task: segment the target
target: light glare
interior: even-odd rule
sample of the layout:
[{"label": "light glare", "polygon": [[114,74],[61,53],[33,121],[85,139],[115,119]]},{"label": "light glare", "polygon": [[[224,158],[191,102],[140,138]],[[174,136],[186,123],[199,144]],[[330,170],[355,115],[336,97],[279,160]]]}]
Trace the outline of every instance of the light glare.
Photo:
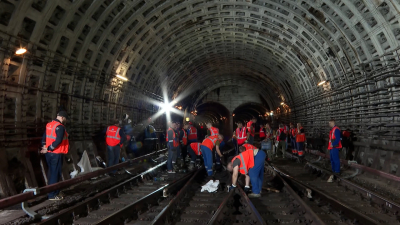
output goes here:
[{"label": "light glare", "polygon": [[326,81],[322,81],[318,83],[318,86],[320,86],[324,84],[325,82],[326,84]]},{"label": "light glare", "polygon": [[120,75],[116,75],[116,77],[122,80],[127,81],[129,80],[125,77]]},{"label": "light glare", "polygon": [[24,48],[21,48],[17,50],[16,53],[18,55],[20,55],[25,53],[28,51]]}]

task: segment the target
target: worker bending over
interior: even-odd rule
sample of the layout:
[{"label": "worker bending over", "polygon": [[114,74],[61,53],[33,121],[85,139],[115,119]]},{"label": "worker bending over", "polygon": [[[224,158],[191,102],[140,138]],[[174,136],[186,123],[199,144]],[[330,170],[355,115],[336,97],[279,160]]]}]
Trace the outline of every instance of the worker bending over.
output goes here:
[{"label": "worker bending over", "polygon": [[201,143],[199,142],[196,142],[189,144],[187,147],[188,154],[190,155],[190,163],[188,167],[189,171],[191,171],[193,170],[195,166],[195,162],[199,160],[198,156],[202,155],[201,150]]},{"label": "worker bending over", "polygon": [[194,127],[192,122],[189,122],[187,131],[188,139],[188,143],[193,143],[198,141],[197,134],[197,129]]},{"label": "worker bending over", "polygon": [[[332,170],[335,175],[340,175],[340,164],[339,151],[342,147],[341,140],[341,132],[339,128],[335,125],[335,121],[336,120],[332,119],[329,121],[329,125],[332,129],[330,130],[329,137],[328,149],[330,153],[330,158]],[[334,175],[331,175],[328,180],[327,182],[333,182],[334,176]]]},{"label": "worker bending over", "polygon": [[206,124],[207,130],[207,136],[215,136],[219,134],[219,129],[214,127],[213,127],[211,122],[207,122]]},{"label": "worker bending over", "polygon": [[252,185],[252,193],[247,196],[253,198],[260,197],[263,183],[264,171],[264,164],[266,156],[265,152],[260,150],[256,147],[252,145],[245,146],[240,146],[240,151],[244,151],[237,156],[236,156],[228,163],[227,167],[228,171],[233,172],[232,177],[232,183],[230,187],[228,187],[228,191],[234,189],[237,185],[237,180],[239,173],[245,175],[245,191],[248,191],[250,188],[250,181]]},{"label": "worker bending over", "polygon": [[222,154],[219,148],[219,146],[222,140],[223,140],[223,136],[221,134],[213,136],[210,136],[203,140],[203,141],[200,147],[206,169],[209,177],[213,175],[213,167],[212,169],[213,163],[213,153],[212,153],[214,146],[216,149],[216,151],[219,156],[222,157]]}]

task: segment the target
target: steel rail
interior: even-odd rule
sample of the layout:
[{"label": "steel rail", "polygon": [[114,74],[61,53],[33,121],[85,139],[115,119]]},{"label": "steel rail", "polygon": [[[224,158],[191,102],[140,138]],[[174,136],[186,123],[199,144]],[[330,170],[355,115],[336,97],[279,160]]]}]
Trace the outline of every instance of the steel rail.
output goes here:
[{"label": "steel rail", "polygon": [[378,223],[378,222],[368,216],[361,213],[349,206],[337,200],[333,197],[330,196],[307,185],[302,182],[297,180],[293,177],[283,172],[276,167],[273,168],[279,173],[284,174],[283,179],[285,179],[286,180],[288,184],[294,186],[298,189],[302,191],[305,195],[307,195],[309,191],[307,189],[311,190],[313,195],[318,198],[325,200],[323,201],[329,202],[331,206],[341,213],[346,217],[352,220],[355,220],[364,225],[374,225]]},{"label": "steel rail", "polygon": [[50,185],[38,188],[28,189],[30,191],[1,199],[0,200],[0,209],[3,209],[13,205],[27,201],[35,198],[38,196],[44,195],[53,191],[69,187],[76,184],[87,180],[104,174],[121,168],[131,166],[132,163],[145,159],[149,158],[158,153],[166,152],[168,150],[164,149],[130,160],[101,170],[94,171],[78,177],[63,181]]},{"label": "steel rail", "polygon": [[235,192],[236,191],[231,191],[223,200],[218,208],[212,217],[208,222],[207,224],[210,225],[214,224],[218,224],[218,221],[222,219],[223,219],[224,215],[225,216],[223,212],[226,210],[227,210],[227,208],[226,206],[229,200],[230,199],[231,199]]},{"label": "steel rail", "polygon": [[166,185],[165,185],[158,189],[127,206],[100,220],[93,224],[99,225],[122,224],[133,215],[138,215],[134,212],[142,212],[148,210],[149,205],[156,205],[160,198],[167,197],[168,194],[177,191],[179,184],[188,179],[194,176],[193,172],[185,176]]},{"label": "steel rail", "polygon": [[251,210],[251,213],[249,213],[249,216],[253,217],[253,222],[252,220],[250,224],[265,225],[267,225],[267,224],[263,218],[261,216],[253,204],[250,200],[249,198],[242,188],[238,185],[238,188],[239,192],[244,199],[244,200],[246,204],[244,205]]},{"label": "steel rail", "polygon": [[283,182],[284,186],[284,187],[288,192],[301,206],[307,212],[306,216],[309,216],[309,220],[310,219],[318,225],[325,225],[326,223],[310,208],[308,204],[304,202],[302,198],[298,195],[279,173],[279,172],[274,169],[268,162],[265,163],[268,164],[264,167],[268,170],[272,170],[275,176],[277,177]]},{"label": "steel rail", "polygon": [[166,160],[160,164],[141,173],[109,189],[103,191],[90,198],[85,200],[81,203],[72,207],[62,210],[57,214],[54,215],[38,224],[55,225],[59,225],[60,222],[65,221],[71,221],[78,217],[79,217],[80,212],[86,212],[84,213],[90,212],[93,206],[100,204],[101,199],[108,199],[112,196],[118,195],[118,194],[123,192],[127,189],[130,189],[134,181],[142,178],[145,174],[149,173],[166,164]]}]

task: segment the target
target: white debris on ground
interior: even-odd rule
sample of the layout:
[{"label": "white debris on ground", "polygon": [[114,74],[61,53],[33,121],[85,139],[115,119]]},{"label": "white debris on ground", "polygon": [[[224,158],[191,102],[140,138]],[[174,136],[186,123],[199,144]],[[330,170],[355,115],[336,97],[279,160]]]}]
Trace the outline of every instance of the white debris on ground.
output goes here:
[{"label": "white debris on ground", "polygon": [[211,193],[212,192],[213,192],[217,191],[219,184],[219,180],[214,180],[216,181],[210,180],[208,183],[202,186],[201,192],[207,191]]}]

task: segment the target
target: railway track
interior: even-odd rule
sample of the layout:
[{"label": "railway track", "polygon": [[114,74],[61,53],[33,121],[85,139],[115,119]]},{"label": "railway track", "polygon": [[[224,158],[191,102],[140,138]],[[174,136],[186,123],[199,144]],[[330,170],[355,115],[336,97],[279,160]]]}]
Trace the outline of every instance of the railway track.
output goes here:
[{"label": "railway track", "polygon": [[321,220],[326,224],[333,224],[339,222],[346,224],[358,224],[362,225],[377,224],[400,224],[399,219],[397,215],[400,209],[399,204],[371,191],[357,185],[348,180],[339,177],[332,183],[327,183],[327,179],[332,173],[316,165],[309,162],[302,164],[295,163],[289,160],[277,160],[271,165],[274,167],[265,167],[272,173],[276,171],[281,174],[283,179],[298,193]]}]

